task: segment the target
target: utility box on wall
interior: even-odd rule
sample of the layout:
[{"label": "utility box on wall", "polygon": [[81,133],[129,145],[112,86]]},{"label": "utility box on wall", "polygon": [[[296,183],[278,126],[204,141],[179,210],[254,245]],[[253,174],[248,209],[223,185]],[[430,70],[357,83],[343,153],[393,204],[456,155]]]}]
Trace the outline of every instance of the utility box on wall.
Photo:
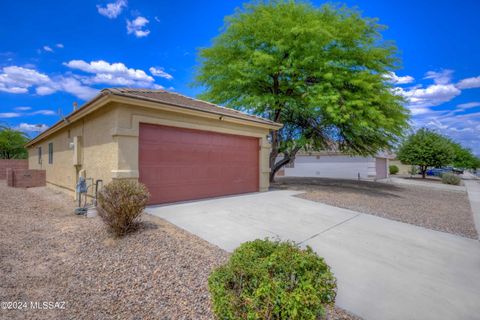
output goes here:
[{"label": "utility box on wall", "polygon": [[72,146],[73,144],[73,165],[77,166],[82,164],[82,137],[80,136],[74,136],[73,139]]}]

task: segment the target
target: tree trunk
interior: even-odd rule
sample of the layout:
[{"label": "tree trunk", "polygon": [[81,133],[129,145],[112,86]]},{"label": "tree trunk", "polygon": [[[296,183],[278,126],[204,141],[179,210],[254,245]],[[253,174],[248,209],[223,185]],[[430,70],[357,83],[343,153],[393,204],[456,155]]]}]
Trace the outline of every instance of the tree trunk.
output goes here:
[{"label": "tree trunk", "polygon": [[273,183],[275,178],[275,175],[280,169],[291,161],[289,157],[285,156],[284,157],[284,158],[277,163],[276,162],[272,168],[271,166],[270,177],[269,179],[270,183]]},{"label": "tree trunk", "polygon": [[[273,159],[273,165],[271,165],[270,178],[270,183],[273,183],[275,178],[275,174],[283,167],[287,164],[295,160],[295,157],[298,152],[301,148],[300,147],[296,147],[291,151],[288,153],[284,153],[284,157],[279,162],[275,163],[276,158],[278,155],[278,148],[277,146],[275,156]],[[272,160],[272,156],[274,148],[272,146],[272,151],[270,157],[271,162]]]},{"label": "tree trunk", "polygon": [[422,165],[421,170],[423,180],[424,178],[425,180],[426,176],[427,167],[423,167]]}]

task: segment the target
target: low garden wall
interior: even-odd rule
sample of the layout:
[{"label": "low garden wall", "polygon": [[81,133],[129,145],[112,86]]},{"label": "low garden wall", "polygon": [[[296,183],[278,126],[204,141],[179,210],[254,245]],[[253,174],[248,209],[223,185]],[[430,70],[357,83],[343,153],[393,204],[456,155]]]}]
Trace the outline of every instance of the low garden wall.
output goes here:
[{"label": "low garden wall", "polygon": [[23,188],[45,186],[46,184],[46,170],[16,169],[7,168],[6,171],[7,185],[11,187],[16,187]]},{"label": "low garden wall", "polygon": [[0,159],[0,180],[2,179],[6,179],[6,170],[7,168],[18,169],[28,169],[28,160],[20,159]]}]

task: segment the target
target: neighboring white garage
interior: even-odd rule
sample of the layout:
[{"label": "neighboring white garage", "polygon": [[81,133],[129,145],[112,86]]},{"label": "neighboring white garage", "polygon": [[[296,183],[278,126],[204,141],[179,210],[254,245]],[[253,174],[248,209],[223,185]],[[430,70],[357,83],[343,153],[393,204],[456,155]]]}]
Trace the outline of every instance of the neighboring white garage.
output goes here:
[{"label": "neighboring white garage", "polygon": [[388,177],[388,160],[389,156],[386,154],[379,154],[374,157],[349,156],[338,152],[313,152],[309,153],[298,153],[294,162],[289,164],[277,173],[277,176],[300,177],[317,177],[347,179],[383,179]]}]

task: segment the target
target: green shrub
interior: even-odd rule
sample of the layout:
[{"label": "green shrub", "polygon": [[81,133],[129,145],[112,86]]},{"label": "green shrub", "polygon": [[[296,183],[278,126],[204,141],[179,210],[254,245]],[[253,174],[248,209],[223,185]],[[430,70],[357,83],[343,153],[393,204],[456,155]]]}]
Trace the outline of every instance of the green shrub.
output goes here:
[{"label": "green shrub", "polygon": [[98,194],[98,203],[97,210],[99,215],[113,233],[119,236],[126,234],[133,229],[137,225],[138,219],[142,213],[147,203],[150,196],[145,186],[139,182],[128,180],[114,180],[105,186]]},{"label": "green shrub", "polygon": [[443,173],[441,176],[442,183],[446,184],[455,185],[459,185],[461,181],[460,177],[452,173]]},{"label": "green shrub", "polygon": [[293,243],[287,242],[271,241],[267,239],[244,243],[234,251],[227,264],[218,268],[211,273],[208,283],[210,292],[212,296],[213,308],[217,319],[318,319],[325,314],[325,306],[334,304],[336,293],[336,280],[327,264],[309,247],[303,250]]},{"label": "green shrub", "polygon": [[418,168],[416,166],[412,165],[408,171],[409,174],[412,175],[416,175],[418,172]]},{"label": "green shrub", "polygon": [[394,165],[390,165],[389,168],[389,170],[390,174],[394,175],[398,173],[399,171],[399,170],[398,166]]}]

